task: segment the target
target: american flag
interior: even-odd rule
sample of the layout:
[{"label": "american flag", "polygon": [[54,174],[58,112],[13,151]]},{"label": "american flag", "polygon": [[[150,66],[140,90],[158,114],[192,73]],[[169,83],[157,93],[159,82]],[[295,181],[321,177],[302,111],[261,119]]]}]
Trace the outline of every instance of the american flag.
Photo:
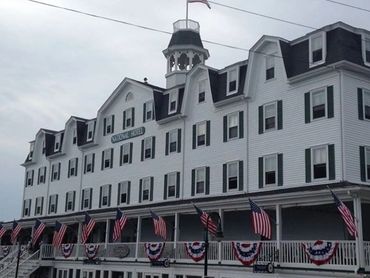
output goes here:
[{"label": "american flag", "polygon": [[96,224],[95,220],[90,217],[88,213],[85,213],[85,220],[83,225],[81,239],[81,243],[84,244],[86,243],[88,239],[90,234],[94,228],[95,224]]},{"label": "american flag", "polygon": [[37,218],[35,224],[34,229],[32,241],[32,245],[35,246],[39,238],[43,232],[45,228],[46,227],[44,223],[43,223],[38,219]]},{"label": "american flag", "polygon": [[356,237],[358,236],[358,233],[356,225],[354,221],[354,219],[350,211],[344,203],[338,198],[334,192],[330,190],[333,197],[338,210],[339,210],[340,213],[342,218],[346,225],[347,230],[351,236]]},{"label": "american flag", "polygon": [[207,213],[203,211],[194,204],[193,205],[199,215],[202,224],[206,229],[207,227],[207,219],[208,221],[208,231],[214,236],[216,236],[217,230],[217,226],[214,222],[209,216],[208,213]]},{"label": "american flag", "polygon": [[117,212],[114,226],[113,233],[113,241],[117,241],[120,239],[121,235],[123,229],[127,223],[127,218],[120,209],[117,209]]},{"label": "american flag", "polygon": [[6,232],[6,230],[0,223],[0,240]]},{"label": "american flag", "polygon": [[197,3],[202,3],[208,6],[209,9],[211,9],[211,7],[208,1],[209,0],[188,0],[188,3],[195,3],[199,2]]},{"label": "american flag", "polygon": [[271,226],[270,219],[267,213],[255,203],[250,199],[249,200],[252,213],[253,224],[254,232],[268,239],[271,239]]},{"label": "american flag", "polygon": [[163,218],[159,216],[152,211],[150,211],[152,219],[153,219],[154,231],[154,232],[157,236],[162,237],[165,241],[167,238],[167,230],[166,223]]},{"label": "american flag", "polygon": [[58,248],[62,243],[63,239],[67,229],[67,226],[64,224],[59,223],[61,222],[56,221],[54,234],[53,237],[53,243],[52,241],[53,246]]},{"label": "american flag", "polygon": [[17,239],[18,236],[21,230],[21,227],[14,219],[13,224],[11,235],[11,241],[14,245],[16,243]]}]

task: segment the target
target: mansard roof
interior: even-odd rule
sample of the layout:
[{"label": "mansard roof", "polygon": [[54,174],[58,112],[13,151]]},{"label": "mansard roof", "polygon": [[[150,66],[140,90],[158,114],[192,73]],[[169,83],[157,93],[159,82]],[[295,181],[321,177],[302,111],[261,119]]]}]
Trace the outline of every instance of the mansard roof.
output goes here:
[{"label": "mansard roof", "polygon": [[199,47],[199,48],[203,48],[203,46],[201,38],[199,33],[191,30],[179,30],[173,34],[169,43],[168,48],[175,46],[193,45]]}]

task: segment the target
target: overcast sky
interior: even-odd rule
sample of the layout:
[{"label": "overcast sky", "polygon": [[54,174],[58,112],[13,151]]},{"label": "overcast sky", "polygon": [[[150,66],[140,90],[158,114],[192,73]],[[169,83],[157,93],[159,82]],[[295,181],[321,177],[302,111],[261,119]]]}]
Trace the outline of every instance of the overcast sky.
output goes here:
[{"label": "overcast sky", "polygon": [[[95,117],[98,109],[121,81],[125,77],[141,80],[146,76],[152,84],[164,86],[166,62],[161,51],[167,47],[170,36],[44,6],[25,0],[0,0],[0,221],[20,218],[24,178],[24,169],[20,165],[27,155],[29,146],[28,142],[34,139],[35,135],[40,128],[59,130],[64,129],[65,123],[71,115],[89,118]],[[201,38],[248,49],[264,34],[278,36],[291,40],[310,32],[310,29],[287,24],[214,5],[211,10],[201,4],[190,4],[189,17],[201,23]],[[341,6],[321,0],[216,0],[221,3],[315,27],[319,27],[339,21],[370,30],[370,13]],[[185,17],[185,0],[41,0],[49,3],[164,30],[172,31],[172,22]],[[206,44],[211,56],[207,64],[213,67],[221,68],[240,60],[248,59],[248,52]],[[370,0],[337,0],[344,3],[360,6],[370,10]]]}]

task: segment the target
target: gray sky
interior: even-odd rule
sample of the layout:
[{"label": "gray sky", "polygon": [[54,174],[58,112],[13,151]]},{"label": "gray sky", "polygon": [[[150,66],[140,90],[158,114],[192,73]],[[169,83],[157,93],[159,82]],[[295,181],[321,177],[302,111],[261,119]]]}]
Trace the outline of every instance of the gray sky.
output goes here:
[{"label": "gray sky", "polygon": [[[98,109],[125,76],[140,80],[147,77],[151,83],[164,87],[166,62],[161,51],[167,47],[170,35],[152,32],[47,7],[24,0],[0,0],[0,221],[10,220],[20,217],[24,178],[24,169],[20,165],[26,157],[29,146],[28,142],[34,139],[35,135],[40,128],[59,130],[64,129],[65,123],[71,115],[89,118],[95,117]],[[190,4],[190,18],[200,22],[202,38],[249,49],[264,34],[278,36],[288,39],[294,39],[311,31],[310,29],[295,26],[213,5],[211,10],[201,4]],[[321,0],[216,0],[221,3],[315,27],[319,27],[339,21],[370,30],[369,13],[341,6]],[[172,31],[172,22],[185,17],[185,0],[43,0],[50,3],[169,31]],[[247,52],[206,44],[211,54],[208,65],[219,68],[247,58]],[[337,0],[344,3],[360,6],[370,10],[370,0]]]}]

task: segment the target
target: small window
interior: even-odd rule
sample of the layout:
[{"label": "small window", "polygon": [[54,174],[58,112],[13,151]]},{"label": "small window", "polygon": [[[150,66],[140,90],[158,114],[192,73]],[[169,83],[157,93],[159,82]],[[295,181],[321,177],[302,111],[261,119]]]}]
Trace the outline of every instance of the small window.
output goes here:
[{"label": "small window", "polygon": [[364,101],[363,100],[364,104],[364,113],[365,119],[370,120],[370,91],[364,91],[363,95]]},{"label": "small window", "polygon": [[57,213],[57,196],[56,194],[49,196],[49,214]]},{"label": "small window", "polygon": [[206,181],[205,172],[205,167],[201,167],[203,168],[197,168],[195,171],[195,179],[196,185],[195,183],[196,191],[195,189],[196,194],[204,194],[205,192],[205,185]]},{"label": "small window", "polygon": [[326,117],[326,91],[325,89],[321,89],[321,90],[313,92],[312,93],[311,95],[312,101],[311,100],[312,106],[312,120],[318,119],[321,118]]},{"label": "small window", "polygon": [[61,138],[61,134],[57,134],[56,136],[55,134],[55,138],[54,151],[56,152],[60,150]]},{"label": "small window", "polygon": [[44,197],[37,197],[36,200],[35,215],[42,215],[43,198]]},{"label": "small window", "polygon": [[103,151],[102,164],[102,170],[113,167],[113,148],[111,148]]},{"label": "small window", "polygon": [[173,92],[169,93],[169,114],[175,113],[177,110],[178,96],[178,92],[176,91],[177,92]]},{"label": "small window", "polygon": [[196,125],[196,139],[197,147],[206,145],[206,122],[201,122]]},{"label": "small window", "polygon": [[82,196],[83,196],[82,199],[82,209],[89,209],[91,207],[92,193],[92,189],[90,188],[86,188],[88,189],[83,189]]},{"label": "small window", "polygon": [[176,197],[176,193],[177,177],[177,172],[172,172],[174,173],[169,173],[167,176],[167,196],[168,198],[172,198]]},{"label": "small window", "polygon": [[38,184],[44,184],[46,181],[46,167],[41,167],[40,169],[39,167],[38,174]]},{"label": "small window", "polygon": [[370,178],[370,148],[367,148],[366,151],[366,173],[367,179],[369,182]]},{"label": "small window", "polygon": [[266,56],[266,80],[269,80],[275,78],[275,59],[274,54],[271,54]]},{"label": "small window", "polygon": [[60,176],[60,168],[61,164],[59,163],[54,163],[56,164],[52,164],[52,170],[51,181],[58,180],[59,180]]},{"label": "small window", "polygon": [[276,103],[270,103],[272,104],[268,104],[264,105],[264,131],[275,130],[276,128],[276,124],[277,112]]},{"label": "small window", "polygon": [[75,176],[77,176],[77,170],[78,158],[74,158],[70,160],[69,161],[69,166],[68,173],[68,177]]},{"label": "small window", "polygon": [[309,43],[310,49],[310,65],[314,66],[315,65],[324,62],[325,48],[325,34],[323,31],[322,33],[316,34],[310,37]]},{"label": "small window", "polygon": [[201,80],[199,83],[198,99],[198,103],[201,103],[205,101],[205,97],[206,85],[206,80]]},{"label": "small window", "polygon": [[91,141],[93,139],[94,129],[94,122],[89,122],[87,125],[87,141]]},{"label": "small window", "polygon": [[363,35],[362,38],[362,48],[363,60],[365,64],[369,66],[370,64],[370,36],[367,36]]},{"label": "small window", "polygon": [[119,188],[119,194],[118,201],[119,199],[118,205],[125,204],[129,203],[128,202],[129,186],[129,181],[123,181],[118,184]]},{"label": "small window", "polygon": [[33,155],[34,151],[34,144],[36,143],[32,142],[30,145],[29,155],[28,156],[28,160],[32,160]]},{"label": "small window", "polygon": [[33,180],[34,170],[30,170],[26,172],[26,187],[29,186],[33,186]]},{"label": "small window", "polygon": [[236,113],[229,114],[227,118],[228,122],[228,140],[239,138],[239,114],[238,112]]},{"label": "small window", "polygon": [[94,171],[94,163],[95,155],[92,153],[85,155],[85,171],[83,172],[88,173],[93,173]]},{"label": "small window", "polygon": [[42,144],[42,154],[45,154],[46,150],[46,146],[45,139],[43,139]]},{"label": "small window", "polygon": [[150,177],[149,177],[142,179],[142,201],[149,201],[150,199]]},{"label": "small window", "polygon": [[74,193],[75,195],[74,191],[70,191],[66,193],[66,212],[73,211],[74,209]]},{"label": "small window", "polygon": [[148,101],[144,103],[144,120],[142,121],[146,122],[150,121],[154,119],[154,112],[153,101]]},{"label": "small window", "polygon": [[105,121],[105,135],[110,134],[111,134],[115,131],[113,131],[114,127],[113,128],[114,122],[113,124],[114,120],[114,115],[111,115],[109,116],[104,119]]},{"label": "small window", "polygon": [[123,129],[131,128],[134,127],[134,108],[130,108],[128,109],[127,109],[123,112],[124,116],[124,124]]},{"label": "small window", "polygon": [[171,130],[169,133],[169,151],[170,153],[175,152],[177,152],[178,136],[178,131],[176,128],[175,130]]},{"label": "small window", "polygon": [[24,216],[30,216],[31,204],[31,199],[26,199],[28,200],[24,200],[23,215]]},{"label": "small window", "polygon": [[100,198],[101,206],[99,207],[106,207],[110,205],[110,189],[111,185],[103,185],[101,188],[101,194]]},{"label": "small window", "polygon": [[129,164],[130,163],[130,159],[131,153],[130,154],[131,147],[131,143],[126,143],[121,146],[121,165],[125,164]]},{"label": "small window", "polygon": [[227,75],[228,81],[228,86],[227,95],[235,93],[237,90],[237,69],[233,69],[229,71]]},{"label": "small window", "polygon": [[148,137],[144,139],[144,159],[151,159],[152,157],[153,140],[153,137]]},{"label": "small window", "polygon": [[227,178],[228,190],[237,190],[238,188],[239,164],[239,162],[237,161],[235,162],[231,162],[227,164]]},{"label": "small window", "polygon": [[77,142],[77,128],[75,127],[73,127],[72,132],[72,143],[74,146]]},{"label": "small window", "polygon": [[267,185],[276,185],[277,183],[277,156],[275,155],[264,156],[264,184]]},{"label": "small window", "polygon": [[326,146],[322,146],[320,147],[313,148],[311,149],[312,153],[312,157],[313,161],[312,165],[313,169],[313,179],[323,179],[327,178],[328,168],[327,170],[328,165],[327,160],[327,148]]}]

